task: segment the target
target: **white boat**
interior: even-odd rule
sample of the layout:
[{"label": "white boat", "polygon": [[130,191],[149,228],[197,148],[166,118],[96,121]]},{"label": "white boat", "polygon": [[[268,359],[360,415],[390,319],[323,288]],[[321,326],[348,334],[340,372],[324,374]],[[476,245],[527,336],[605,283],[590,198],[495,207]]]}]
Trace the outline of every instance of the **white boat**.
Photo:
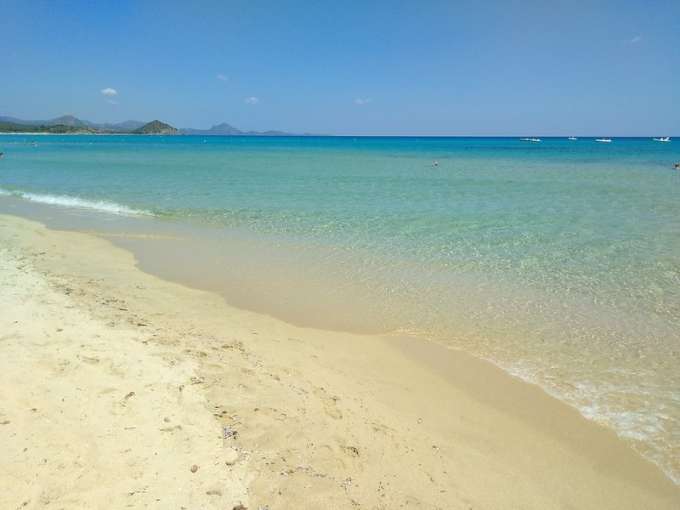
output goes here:
[{"label": "white boat", "polygon": [[567,138],[569,139],[567,140],[574,141],[578,140],[578,138],[576,137],[571,136]]},{"label": "white boat", "polygon": [[669,142],[671,141],[670,137],[667,136],[667,137],[654,138],[653,140],[655,141],[662,142]]},{"label": "white boat", "polygon": [[524,141],[533,142],[535,143],[543,141],[539,138],[522,138],[519,140]]},{"label": "white boat", "polygon": [[598,138],[594,141],[598,142],[603,143],[610,143],[613,141],[609,138]]}]

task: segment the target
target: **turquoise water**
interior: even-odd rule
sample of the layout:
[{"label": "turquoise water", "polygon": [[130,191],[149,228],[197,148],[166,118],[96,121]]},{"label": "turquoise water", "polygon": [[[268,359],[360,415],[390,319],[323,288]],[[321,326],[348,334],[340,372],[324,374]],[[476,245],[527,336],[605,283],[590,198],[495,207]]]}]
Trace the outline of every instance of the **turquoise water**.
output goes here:
[{"label": "turquoise water", "polygon": [[680,172],[672,164],[680,161],[680,141],[661,143],[646,139],[615,139],[608,145],[589,140],[544,139],[540,144],[501,138],[419,138],[36,136],[0,136],[0,193],[25,200],[110,214],[161,218],[171,222],[195,222],[219,231],[235,229],[295,246],[311,277],[350,282],[368,297],[375,322],[463,349],[491,360],[579,408],[584,415],[612,428],[677,482],[680,478]]}]

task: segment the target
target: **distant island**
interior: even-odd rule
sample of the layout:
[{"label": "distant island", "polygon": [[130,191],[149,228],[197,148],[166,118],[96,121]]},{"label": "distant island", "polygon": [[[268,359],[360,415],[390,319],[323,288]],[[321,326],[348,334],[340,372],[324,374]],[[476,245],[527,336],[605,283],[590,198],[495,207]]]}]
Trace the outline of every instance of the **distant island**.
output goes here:
[{"label": "distant island", "polygon": [[226,123],[217,124],[208,129],[183,128],[179,129],[158,120],[147,122],[131,120],[118,123],[96,123],[80,119],[71,115],[65,115],[53,119],[45,120],[27,120],[6,116],[0,116],[0,133],[34,133],[57,134],[134,134],[147,135],[151,134],[164,135],[234,136],[296,136],[293,134],[275,130],[261,131],[243,131]]}]

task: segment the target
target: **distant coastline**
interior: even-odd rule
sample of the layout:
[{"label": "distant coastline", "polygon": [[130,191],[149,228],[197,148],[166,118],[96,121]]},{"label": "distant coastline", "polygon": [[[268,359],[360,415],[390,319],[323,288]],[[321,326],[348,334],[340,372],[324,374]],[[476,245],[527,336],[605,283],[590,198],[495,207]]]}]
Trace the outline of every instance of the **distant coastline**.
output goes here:
[{"label": "distant coastline", "polygon": [[208,129],[182,128],[177,128],[169,124],[156,120],[145,122],[130,120],[119,123],[96,123],[78,118],[71,115],[66,115],[48,120],[27,120],[6,116],[0,116],[0,133],[7,134],[38,135],[36,134],[81,135],[103,134],[110,135],[122,134],[151,135],[187,135],[210,136],[309,136],[309,134],[298,134],[275,130],[259,131],[243,131],[226,123],[217,124]]},{"label": "distant coastline", "polygon": [[175,134],[179,132],[176,128],[160,121],[156,120],[140,125],[136,122],[130,121],[116,125],[99,125],[69,116],[65,116],[48,121],[23,121],[9,117],[0,117],[0,132],[18,134],[85,134]]},{"label": "distant coastline", "polygon": [[625,136],[613,134],[578,134],[560,135],[528,134],[481,135],[477,134],[453,135],[424,135],[412,134],[406,135],[384,134],[338,134],[316,133],[295,133],[275,130],[255,131],[245,131],[223,122],[207,129],[185,128],[177,128],[169,124],[156,120],[149,122],[130,120],[118,123],[96,123],[67,115],[48,120],[25,120],[13,117],[0,115],[0,134],[7,135],[129,135],[159,135],[259,137],[321,137],[374,138],[519,138],[530,136],[539,136],[545,139],[566,139],[570,137],[579,138],[573,143],[578,143],[578,139],[588,140],[603,137],[618,139],[651,139],[658,136],[668,136],[673,140],[680,138],[680,134],[656,133],[632,136]]}]

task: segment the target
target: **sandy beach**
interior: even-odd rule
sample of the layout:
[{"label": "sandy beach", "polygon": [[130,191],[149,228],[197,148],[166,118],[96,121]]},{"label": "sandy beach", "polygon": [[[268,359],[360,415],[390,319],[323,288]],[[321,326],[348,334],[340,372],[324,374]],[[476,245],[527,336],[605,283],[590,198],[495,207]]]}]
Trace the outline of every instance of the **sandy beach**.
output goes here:
[{"label": "sandy beach", "polygon": [[344,508],[511,509],[671,509],[680,507],[680,490],[654,465],[640,457],[610,431],[589,422],[571,408],[485,362],[461,353],[401,337],[360,335],[297,327],[268,316],[229,307],[219,295],[167,282],[140,270],[132,254],[93,234],[50,230],[38,223],[11,216],[0,216],[0,481],[0,508],[203,508],[236,509]]}]

